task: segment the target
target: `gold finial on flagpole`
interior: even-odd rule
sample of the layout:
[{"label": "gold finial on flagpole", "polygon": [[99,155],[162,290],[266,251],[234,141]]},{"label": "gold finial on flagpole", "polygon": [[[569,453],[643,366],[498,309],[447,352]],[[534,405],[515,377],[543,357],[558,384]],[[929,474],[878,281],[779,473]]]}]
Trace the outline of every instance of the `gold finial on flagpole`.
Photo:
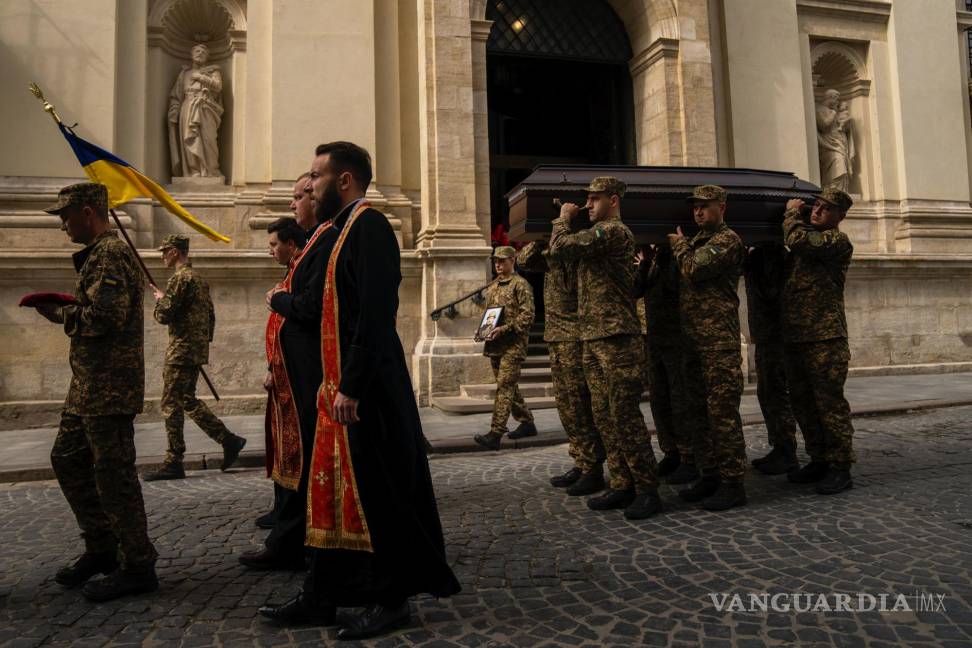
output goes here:
[{"label": "gold finial on flagpole", "polygon": [[30,92],[39,100],[43,102],[43,109],[54,119],[56,123],[61,124],[62,122],[53,105],[45,98],[43,93],[39,86],[32,81],[29,86]]}]

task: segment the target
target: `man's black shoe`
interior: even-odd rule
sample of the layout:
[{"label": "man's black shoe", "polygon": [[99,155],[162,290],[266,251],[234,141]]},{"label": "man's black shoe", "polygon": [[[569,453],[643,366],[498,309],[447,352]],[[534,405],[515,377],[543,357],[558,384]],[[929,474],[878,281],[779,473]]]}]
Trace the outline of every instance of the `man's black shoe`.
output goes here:
[{"label": "man's black shoe", "polygon": [[98,554],[85,552],[71,565],[58,570],[53,579],[61,585],[70,588],[78,587],[97,574],[109,574],[117,569],[118,564],[115,550]]},{"label": "man's black shoe", "polygon": [[258,517],[255,522],[257,527],[263,529],[271,529],[275,526],[276,516],[275,511],[273,510]]},{"label": "man's black shoe", "polygon": [[555,487],[561,488],[565,488],[573,484],[580,479],[582,472],[580,468],[574,467],[561,475],[558,475],[550,478],[550,484]]},{"label": "man's black shoe", "polygon": [[827,495],[840,493],[853,487],[853,483],[849,469],[837,468],[831,468],[824,477],[816,484],[815,491],[819,494]]},{"label": "man's black shoe", "polygon": [[821,460],[813,460],[801,468],[788,473],[787,478],[789,482],[799,484],[814,483],[820,481],[827,473],[829,469],[829,463]]},{"label": "man's black shoe", "polygon": [[740,506],[745,505],[747,501],[744,485],[742,481],[738,482],[722,482],[714,494],[702,500],[702,505],[703,509],[711,511],[721,511]]},{"label": "man's black shoe", "polygon": [[280,570],[302,570],[306,568],[303,554],[284,556],[271,551],[267,549],[263,549],[258,551],[248,552],[240,555],[238,559],[240,563],[249,568],[261,571]]},{"label": "man's black shoe", "polygon": [[180,463],[164,463],[161,468],[153,472],[147,473],[143,476],[143,480],[147,482],[161,480],[170,480],[183,479],[186,477],[183,465],[180,461]]},{"label": "man's black shoe", "polygon": [[222,443],[223,451],[223,459],[220,470],[225,471],[229,469],[236,461],[241,451],[248,441],[244,438],[236,435],[231,435]]},{"label": "man's black shoe", "polygon": [[506,436],[511,439],[519,439],[529,437],[537,436],[537,430],[534,422],[526,422],[519,425]]},{"label": "man's black shoe", "polygon": [[702,476],[695,484],[688,488],[679,491],[678,494],[681,499],[687,502],[698,502],[714,494],[719,487],[721,481],[719,475],[711,475],[709,476]]},{"label": "man's black shoe", "polygon": [[799,463],[793,450],[775,448],[759,463],[754,465],[757,471],[763,474],[770,475],[778,475],[790,473],[799,469]]},{"label": "man's black shoe", "polygon": [[628,507],[634,500],[636,495],[634,490],[620,490],[608,489],[604,494],[587,499],[587,506],[593,510],[603,510],[622,509]]},{"label": "man's black shoe", "polygon": [[150,568],[143,571],[129,571],[119,568],[103,578],[95,581],[89,581],[82,587],[82,594],[91,601],[102,602],[112,600],[125,596],[157,591],[159,584],[154,568]]},{"label": "man's black shoe", "polygon": [[631,520],[637,520],[649,518],[662,510],[662,503],[656,489],[643,493],[639,493],[634,500],[624,511],[624,518]]},{"label": "man's black shoe", "polygon": [[265,605],[257,609],[259,614],[282,625],[303,625],[332,626],[336,624],[336,608],[332,606],[326,606],[314,604],[302,592],[282,605]]},{"label": "man's black shoe", "polygon": [[658,477],[665,477],[673,473],[681,464],[681,458],[679,453],[675,452],[664,455],[662,460],[658,462],[657,473]]},{"label": "man's black shoe", "polygon": [[671,485],[675,485],[688,484],[694,482],[699,479],[700,473],[694,464],[686,462],[680,462],[679,466],[670,474],[666,477],[666,482]]},{"label": "man's black shoe", "polygon": [[498,451],[500,448],[500,443],[503,436],[494,432],[490,432],[484,435],[478,434],[474,436],[474,441],[481,446],[489,450]]},{"label": "man's black shoe", "polygon": [[364,639],[377,636],[407,626],[411,618],[409,603],[405,601],[401,605],[388,607],[378,604],[370,606],[359,614],[346,617],[344,623],[337,633],[337,639],[344,640]]},{"label": "man's black shoe", "polygon": [[580,478],[566,489],[567,496],[578,496],[591,495],[604,489],[606,485],[603,475],[602,469],[598,468],[589,473],[583,473]]}]

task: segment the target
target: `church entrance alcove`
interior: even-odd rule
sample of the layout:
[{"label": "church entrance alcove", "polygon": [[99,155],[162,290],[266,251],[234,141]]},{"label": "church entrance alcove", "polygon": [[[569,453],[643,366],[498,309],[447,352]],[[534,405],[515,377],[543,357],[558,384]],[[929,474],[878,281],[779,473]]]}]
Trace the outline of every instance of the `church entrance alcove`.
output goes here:
[{"label": "church entrance alcove", "polygon": [[[499,224],[508,232],[508,206],[503,196],[541,164],[634,164],[636,156],[632,85],[628,64],[633,54],[624,25],[605,0],[489,0],[485,17],[493,23],[486,45],[491,227],[494,232]],[[538,321],[542,319],[542,276],[527,276],[535,290]]]}]

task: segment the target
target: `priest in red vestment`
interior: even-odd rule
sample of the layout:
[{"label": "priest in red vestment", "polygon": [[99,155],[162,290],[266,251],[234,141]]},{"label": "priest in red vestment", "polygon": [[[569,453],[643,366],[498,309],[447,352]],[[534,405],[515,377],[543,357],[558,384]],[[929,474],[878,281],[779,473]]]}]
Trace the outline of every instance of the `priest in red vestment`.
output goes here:
[{"label": "priest in red vestment", "polygon": [[302,592],[283,605],[261,607],[259,613],[283,623],[336,624],[335,608],[365,608],[360,613],[344,616],[337,633],[340,640],[373,637],[409,623],[410,617],[409,597],[422,593],[447,598],[461,589],[446,559],[442,529],[436,505],[419,416],[402,345],[395,328],[400,280],[400,253],[394,233],[385,216],[363,199],[372,177],[371,157],[363,148],[345,141],[318,146],[310,175],[318,219],[331,221],[337,236],[325,271],[321,325],[323,380],[318,400],[318,417],[308,490],[307,544],[311,549],[311,566]]}]

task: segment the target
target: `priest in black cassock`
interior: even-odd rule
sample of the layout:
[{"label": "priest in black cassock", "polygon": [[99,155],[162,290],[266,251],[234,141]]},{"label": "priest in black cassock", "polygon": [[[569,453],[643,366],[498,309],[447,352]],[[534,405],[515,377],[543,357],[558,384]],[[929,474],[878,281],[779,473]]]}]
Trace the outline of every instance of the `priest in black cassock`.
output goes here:
[{"label": "priest in black cassock", "polygon": [[339,639],[358,639],[377,635],[408,624],[410,617],[409,597],[422,593],[447,598],[461,589],[447,561],[419,416],[402,345],[395,329],[400,281],[400,250],[387,218],[363,199],[373,174],[369,152],[347,141],[319,145],[310,174],[318,220],[332,220],[337,236],[326,271],[322,315],[322,344],[323,380],[308,499],[307,543],[311,548],[311,566],[302,592],[283,605],[262,607],[259,613],[283,623],[337,624],[336,608],[365,608],[362,612],[340,618]]},{"label": "priest in black cassock", "polygon": [[283,286],[277,286],[266,294],[268,308],[284,318],[278,339],[285,363],[283,380],[289,384],[299,424],[300,438],[289,442],[300,442],[300,449],[294,448],[290,455],[297,455],[297,465],[290,467],[289,481],[281,491],[273,527],[265,541],[264,549],[241,554],[239,561],[244,565],[256,570],[290,569],[304,570],[305,566],[305,537],[308,476],[317,420],[317,393],[323,380],[320,347],[320,329],[324,275],[331,249],[336,239],[336,231],[327,223],[318,219],[313,205],[309,172],[300,177],[295,185],[292,207],[298,225],[306,231],[307,240]]}]

